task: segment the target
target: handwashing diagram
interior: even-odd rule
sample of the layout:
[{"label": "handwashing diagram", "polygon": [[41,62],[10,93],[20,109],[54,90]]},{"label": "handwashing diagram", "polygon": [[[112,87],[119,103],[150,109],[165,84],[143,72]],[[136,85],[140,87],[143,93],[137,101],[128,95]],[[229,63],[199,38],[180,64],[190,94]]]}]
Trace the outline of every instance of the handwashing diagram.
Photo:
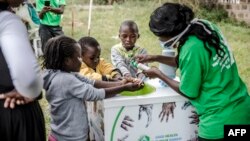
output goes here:
[{"label": "handwashing diagram", "polygon": [[[199,123],[199,117],[196,111],[192,110],[191,112],[191,116],[190,114],[189,118],[192,119],[190,123],[191,124],[193,124],[198,125]],[[185,110],[192,105],[190,101],[185,101],[182,107],[181,106],[182,110]]]},{"label": "handwashing diagram", "polygon": [[153,104],[148,104],[146,105],[139,105],[140,108],[139,109],[138,120],[140,120],[142,116],[142,112],[145,112],[148,118],[147,119],[147,123],[145,127],[147,128],[152,121],[152,116]]},{"label": "handwashing diagram", "polygon": [[[192,120],[188,123],[193,124],[198,126],[199,122],[199,117],[196,111],[192,110],[191,113],[191,115],[189,116],[188,117]],[[191,138],[186,141],[198,141],[198,131],[196,130],[195,129],[194,134],[190,137]],[[186,110],[187,108],[192,106],[191,102],[189,101],[185,101],[182,107],[181,108],[182,110]]]},{"label": "handwashing diagram", "polygon": [[130,123],[134,122],[134,120],[130,118],[130,117],[126,115],[123,120],[120,127],[125,130],[128,131],[128,127],[132,127],[134,126]]},{"label": "handwashing diagram", "polygon": [[[130,106],[124,108],[120,115],[122,115],[118,119],[117,125],[118,129],[115,133],[114,139],[117,141],[121,141],[140,140],[142,136],[146,135],[148,139],[154,141],[167,140],[175,140],[182,141],[180,140],[189,141],[197,141],[197,129],[193,127],[199,123],[199,119],[197,113],[193,109],[192,104],[188,101],[183,101],[181,102],[169,102],[154,104],[149,104],[137,105],[136,107]],[[195,130],[189,130],[193,128]]]},{"label": "handwashing diagram", "polygon": [[159,118],[161,118],[161,123],[166,115],[166,122],[168,122],[169,117],[171,114],[173,119],[174,117],[174,110],[176,106],[176,103],[174,102],[170,102],[168,103],[163,103],[162,106],[162,110],[159,115]]}]

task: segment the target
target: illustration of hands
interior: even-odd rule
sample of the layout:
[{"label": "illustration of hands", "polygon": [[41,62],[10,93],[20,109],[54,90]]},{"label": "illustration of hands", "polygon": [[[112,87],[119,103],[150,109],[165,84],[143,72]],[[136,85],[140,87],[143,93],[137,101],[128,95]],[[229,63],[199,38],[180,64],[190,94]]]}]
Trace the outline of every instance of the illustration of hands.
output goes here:
[{"label": "illustration of hands", "polygon": [[182,107],[181,108],[182,110],[186,110],[190,105],[191,107],[191,102],[189,101],[185,101]]},{"label": "illustration of hands", "polygon": [[128,139],[128,134],[124,136],[125,137],[119,138],[116,140],[118,141],[126,141],[127,137]]},{"label": "illustration of hands", "polygon": [[190,111],[192,112],[191,116],[188,117],[192,119],[190,123],[191,124],[193,124],[198,125],[199,123],[199,117],[196,111]]},{"label": "illustration of hands", "polygon": [[133,122],[134,122],[134,120],[130,118],[130,117],[126,115],[123,120],[120,127],[127,131],[128,131],[128,128],[126,127],[132,127],[134,126],[130,123]]},{"label": "illustration of hands", "polygon": [[146,105],[138,105],[140,106],[139,109],[139,113],[138,118],[140,121],[142,112],[146,112],[146,114],[148,118],[146,126],[146,129],[152,121],[152,114],[153,104],[148,104]]},{"label": "illustration of hands", "polygon": [[195,132],[194,135],[192,135],[190,139],[186,140],[189,141],[198,141],[198,131],[197,130],[193,131]]},{"label": "illustration of hands", "polygon": [[166,115],[166,123],[168,121],[170,113],[171,115],[172,113],[172,118],[174,118],[174,110],[176,106],[175,102],[170,102],[168,103],[163,103],[162,106],[162,110],[159,115],[159,118],[161,118],[161,123]]}]

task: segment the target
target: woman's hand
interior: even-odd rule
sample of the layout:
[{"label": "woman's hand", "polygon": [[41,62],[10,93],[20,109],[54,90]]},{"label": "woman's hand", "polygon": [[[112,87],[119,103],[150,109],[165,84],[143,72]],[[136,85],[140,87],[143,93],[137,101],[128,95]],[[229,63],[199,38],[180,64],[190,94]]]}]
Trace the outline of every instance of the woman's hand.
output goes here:
[{"label": "woman's hand", "polygon": [[140,63],[147,63],[155,61],[153,60],[153,56],[151,55],[141,54],[139,55],[138,55],[134,57],[137,62]]},{"label": "woman's hand", "polygon": [[5,108],[9,108],[14,109],[15,107],[15,105],[23,105],[33,101],[33,99],[31,99],[24,97],[19,93],[15,90],[12,91],[5,94],[0,94],[0,99],[5,99],[4,106]]},{"label": "woman's hand", "polygon": [[154,78],[159,77],[162,72],[157,68],[156,67],[152,67],[148,70],[143,71],[143,72],[145,75],[146,76],[150,78]]}]

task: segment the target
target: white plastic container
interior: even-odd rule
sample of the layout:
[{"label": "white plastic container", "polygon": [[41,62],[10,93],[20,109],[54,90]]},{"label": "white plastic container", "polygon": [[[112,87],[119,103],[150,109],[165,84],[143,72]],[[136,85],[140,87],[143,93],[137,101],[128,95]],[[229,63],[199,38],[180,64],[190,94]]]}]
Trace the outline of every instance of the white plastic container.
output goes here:
[{"label": "white plastic container", "polygon": [[131,64],[132,66],[137,68],[141,70],[148,70],[151,68],[146,65],[141,63],[139,63],[135,62],[137,61],[132,61]]},{"label": "white plastic container", "polygon": [[[174,67],[160,63],[159,65],[159,69],[167,76],[173,79],[176,77],[176,67]],[[167,56],[174,57],[175,55],[175,50],[169,49],[165,49],[162,51],[162,55]]]},{"label": "white plastic container", "polygon": [[149,70],[151,68],[145,65],[146,64],[139,63],[138,62],[137,67],[138,69],[145,70]]},{"label": "white plastic container", "polygon": [[[176,77],[176,69],[178,68],[174,67],[164,64],[160,63],[159,66],[159,68],[162,72],[163,73],[170,78],[173,79]],[[173,49],[166,49],[162,50],[162,55],[172,57],[176,56],[175,55],[175,50]],[[167,85],[168,84],[164,84],[166,83],[160,80],[161,85],[166,87]]]},{"label": "white plastic container", "polygon": [[[117,95],[116,97],[108,98],[103,100],[104,104],[104,117],[105,141],[115,141],[119,140],[130,141],[172,141],[182,141],[193,140],[197,138],[197,125],[189,123],[193,120],[190,117],[195,109],[190,105],[185,108],[185,104],[189,100],[185,98],[177,93],[169,87],[161,87],[159,83],[159,79],[150,79],[147,83],[155,87],[156,87],[156,91],[150,94],[141,96],[125,96]],[[161,116],[159,117],[160,113],[163,112],[162,108],[164,103],[172,103],[174,102],[177,106],[173,109],[174,117],[170,114],[168,119],[166,122],[166,115],[161,122]],[[121,127],[124,122],[131,124],[133,126],[126,126],[125,124],[127,130]],[[133,120],[125,120],[125,117],[128,117]]]}]

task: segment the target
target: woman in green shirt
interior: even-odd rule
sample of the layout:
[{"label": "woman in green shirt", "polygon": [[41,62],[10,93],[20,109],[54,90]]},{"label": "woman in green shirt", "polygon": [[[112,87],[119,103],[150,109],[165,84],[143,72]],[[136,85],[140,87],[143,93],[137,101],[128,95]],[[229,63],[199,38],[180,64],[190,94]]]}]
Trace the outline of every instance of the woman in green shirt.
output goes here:
[{"label": "woman in green shirt", "polygon": [[141,55],[137,56],[137,60],[142,63],[157,61],[171,66],[178,67],[180,71],[180,82],[171,79],[165,75],[157,68],[153,68],[143,72],[150,77],[157,77],[161,79],[177,92],[189,99],[194,107],[196,108],[199,119],[198,139],[201,141],[206,140],[223,140],[224,136],[224,125],[228,125],[233,124],[237,125],[244,124],[250,124],[250,98],[248,94],[246,86],[239,76],[235,60],[225,39],[217,27],[208,21],[200,19],[194,19],[194,14],[191,9],[183,5],[172,3],[165,3],[154,11],[151,15],[149,25],[151,31],[157,36],[158,36],[162,46],[166,48],[176,47],[178,52],[177,57],[170,57],[158,55]]}]

